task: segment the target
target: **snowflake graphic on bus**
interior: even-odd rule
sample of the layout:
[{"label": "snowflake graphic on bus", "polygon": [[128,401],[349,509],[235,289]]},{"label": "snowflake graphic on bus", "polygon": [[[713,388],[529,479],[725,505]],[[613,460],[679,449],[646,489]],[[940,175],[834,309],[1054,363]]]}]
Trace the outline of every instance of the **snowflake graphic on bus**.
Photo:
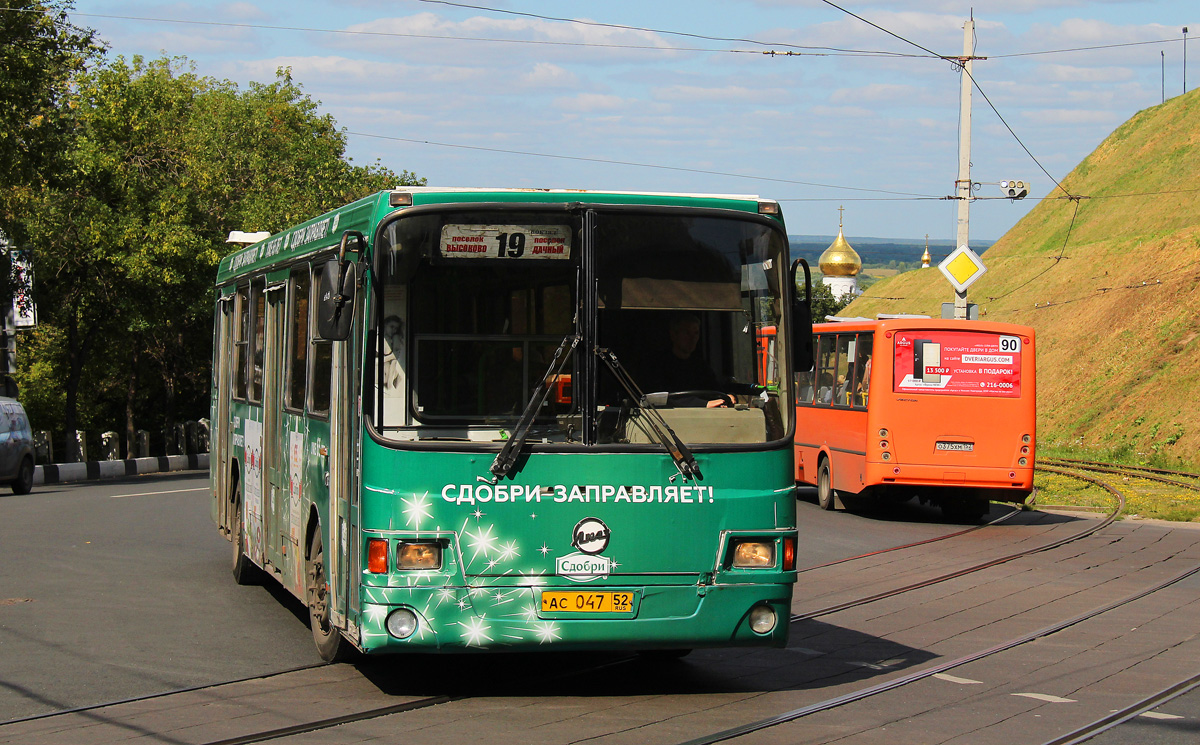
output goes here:
[{"label": "snowflake graphic on bus", "polygon": [[978,332],[918,331],[896,334],[894,370],[894,391],[900,393],[935,393],[956,395],[1019,398],[1021,394],[1021,371],[1022,337]]}]

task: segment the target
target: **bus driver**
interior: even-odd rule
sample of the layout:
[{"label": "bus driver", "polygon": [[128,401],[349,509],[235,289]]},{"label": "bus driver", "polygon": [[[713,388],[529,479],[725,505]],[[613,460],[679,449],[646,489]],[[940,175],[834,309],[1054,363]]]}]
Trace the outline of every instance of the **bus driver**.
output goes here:
[{"label": "bus driver", "polygon": [[[670,349],[666,354],[660,355],[655,376],[660,385],[659,390],[674,392],[689,391],[720,392],[723,388],[717,376],[697,348],[700,337],[700,320],[694,313],[673,313],[669,322]],[[723,397],[704,401],[706,408],[726,407],[728,402]]]}]

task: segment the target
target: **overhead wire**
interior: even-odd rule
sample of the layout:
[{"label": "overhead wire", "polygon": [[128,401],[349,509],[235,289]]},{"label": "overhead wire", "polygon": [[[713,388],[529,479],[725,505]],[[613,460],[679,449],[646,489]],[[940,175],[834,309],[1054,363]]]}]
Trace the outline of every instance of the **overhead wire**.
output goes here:
[{"label": "overhead wire", "polygon": [[1066,53],[1101,50],[1125,47],[1169,43],[1182,41],[1182,37],[1133,42],[1127,42],[1059,49],[1017,53],[999,54],[988,54],[989,59],[1011,58]]},{"label": "overhead wire", "polygon": [[837,185],[799,180],[676,166],[663,165],[594,157],[578,156],[453,143],[351,131],[345,131],[349,135],[450,148],[573,161],[657,169],[716,176],[741,178],[778,183],[839,189],[862,192],[889,194],[911,198],[930,199],[941,199],[939,197],[909,192]]},{"label": "overhead wire", "polygon": [[1080,205],[1080,200],[1074,200],[1074,209],[1070,223],[1058,255],[1050,265],[1023,283],[1014,288],[1008,292],[998,296],[987,298],[991,301],[997,300],[1006,297],[1023,288],[1041,277],[1059,264],[1063,259],[1067,245],[1077,217]]},{"label": "overhead wire", "polygon": [[[670,30],[565,18],[442,0],[418,0],[422,2],[569,23],[699,39],[809,50],[801,53],[823,56],[854,55],[929,57],[955,62],[966,73],[957,57],[941,54],[869,20],[829,0],[822,2],[922,51],[925,55],[907,55],[895,52],[797,45],[744,38],[711,36]],[[362,30],[352,30],[160,18],[137,16],[72,12],[72,15],[148,22],[351,35],[564,46],[636,49],[655,51],[723,52],[782,54],[771,51],[755,52],[743,50],[541,40],[526,40]],[[347,132],[356,136],[404,141],[443,147],[469,149],[536,157],[552,158],[678,171],[882,194],[897,195],[892,197],[842,197],[840,201],[918,201],[953,198],[918,193],[827,184],[823,183],[610,159],[571,156],[449,143],[355,132]],[[1066,195],[1059,197],[1041,197],[1076,200],[1086,198],[1106,199],[1199,191],[1191,189],[1124,194],[1098,195],[1094,197],[1073,194],[1051,175],[1016,133],[973,76],[968,73],[973,85],[1015,140],[1038,167]],[[1132,42],[1128,43],[990,56],[995,57],[1025,56],[1148,44],[1157,42]],[[839,197],[792,197],[776,201],[805,202],[839,201]],[[31,9],[0,8],[28,12],[38,12]]]},{"label": "overhead wire", "polygon": [[[631,50],[673,53],[679,52],[725,54],[765,54],[777,56],[865,57],[912,57],[917,56],[884,51],[812,46],[791,45],[797,49],[812,50],[777,53],[770,51],[705,47],[686,47],[643,44],[525,39],[388,31],[357,30],[233,22],[80,12],[72,11],[70,15],[87,18],[93,18],[254,30],[303,32],[335,35],[422,39],[440,41],[459,41],[522,45]],[[703,39],[721,40],[720,37],[709,37],[681,32],[657,32]],[[38,9],[0,7],[0,11],[36,13]],[[489,9],[499,13],[509,12],[524,15],[513,11]],[[614,24],[592,24],[618,26]],[[638,31],[636,27],[625,27]]]},{"label": "overhead wire", "polygon": [[433,4],[550,21],[588,26],[683,37],[701,40],[749,44],[767,47],[778,47],[801,50],[824,50],[859,54],[908,57],[913,56],[881,50],[857,50],[834,47],[796,44],[784,42],[770,42],[747,38],[713,36],[694,33],[562,17],[560,17],[446,0],[416,0],[423,3]]}]

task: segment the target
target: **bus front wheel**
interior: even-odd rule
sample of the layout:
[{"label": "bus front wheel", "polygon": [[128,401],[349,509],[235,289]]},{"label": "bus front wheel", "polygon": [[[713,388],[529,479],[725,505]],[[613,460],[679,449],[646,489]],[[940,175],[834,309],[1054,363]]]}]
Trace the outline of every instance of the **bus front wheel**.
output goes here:
[{"label": "bus front wheel", "polygon": [[820,462],[818,469],[817,486],[817,496],[819,506],[824,510],[830,511],[835,509],[836,493],[832,486],[831,469],[827,458],[823,458]]},{"label": "bus front wheel", "polygon": [[349,654],[349,644],[338,629],[332,625],[330,616],[328,582],[325,566],[321,534],[318,526],[311,540],[309,553],[306,563],[307,597],[312,635],[320,657],[327,662],[338,662],[344,660]]}]

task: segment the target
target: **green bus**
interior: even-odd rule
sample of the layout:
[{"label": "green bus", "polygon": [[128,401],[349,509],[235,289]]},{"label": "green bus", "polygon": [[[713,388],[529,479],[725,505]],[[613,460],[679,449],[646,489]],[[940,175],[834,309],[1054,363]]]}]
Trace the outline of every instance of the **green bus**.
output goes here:
[{"label": "green bus", "polygon": [[799,299],[779,203],[748,196],[415,187],[377,193],[235,251],[220,263],[216,284],[211,473],[212,518],[232,544],[233,575],[242,584],[270,577],[308,604],[317,651],[327,661],[362,653],[552,649],[627,649],[678,653],[696,647],[785,645],[795,569],[793,370],[809,345],[787,343],[812,335],[806,297]]}]

